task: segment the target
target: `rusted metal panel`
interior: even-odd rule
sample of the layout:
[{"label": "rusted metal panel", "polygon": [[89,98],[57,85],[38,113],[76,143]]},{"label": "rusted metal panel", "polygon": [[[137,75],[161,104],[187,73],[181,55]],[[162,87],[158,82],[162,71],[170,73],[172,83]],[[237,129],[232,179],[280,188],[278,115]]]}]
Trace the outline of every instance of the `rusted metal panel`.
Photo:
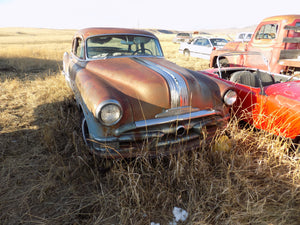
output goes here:
[{"label": "rusted metal panel", "polygon": [[279,59],[294,59],[298,58],[299,55],[300,57],[300,49],[284,49],[286,50],[282,50],[280,51],[280,55]]},{"label": "rusted metal panel", "polygon": [[300,37],[291,37],[293,38],[289,37],[287,37],[283,39],[283,43],[300,43]]},{"label": "rusted metal panel", "polygon": [[288,25],[292,23],[296,20],[300,18],[300,15],[298,14],[293,14],[295,15],[291,14],[293,15],[283,15],[273,16],[263,19],[263,22],[280,22],[284,21],[284,25]]},{"label": "rusted metal panel", "polygon": [[298,26],[289,26],[287,25],[283,28],[286,30],[291,30],[295,31],[300,32],[300,27]]},{"label": "rusted metal panel", "polygon": [[300,59],[283,59],[278,61],[279,64],[284,66],[295,67],[300,68]]},{"label": "rusted metal panel", "polygon": [[[213,51],[210,58],[210,67],[216,67],[216,59],[218,56],[227,52],[232,52],[238,49],[244,51],[250,51],[262,52],[266,58],[269,62],[270,70],[275,73],[285,72],[289,69],[278,62],[279,60],[286,59],[294,59],[299,56],[300,28],[298,25],[300,22],[300,15],[283,15],[279,16],[274,16],[266,18],[260,22],[256,28],[252,38],[247,44],[244,49],[240,48],[241,44],[238,42],[229,43],[222,48],[224,49]],[[246,64],[238,64],[244,61],[239,61],[239,58],[226,58],[230,65],[241,65],[251,67],[255,67],[260,69],[264,69],[260,65],[248,64],[249,61],[246,61]],[[266,38],[257,38],[257,36],[263,27],[269,25],[275,27],[277,27],[275,32],[271,33],[265,32]],[[264,34],[264,31],[261,33]]]}]

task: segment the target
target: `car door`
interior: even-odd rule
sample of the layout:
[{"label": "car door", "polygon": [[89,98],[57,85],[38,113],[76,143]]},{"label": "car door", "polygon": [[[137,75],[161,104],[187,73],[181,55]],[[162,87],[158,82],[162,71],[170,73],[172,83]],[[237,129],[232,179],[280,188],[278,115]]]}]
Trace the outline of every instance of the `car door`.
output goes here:
[{"label": "car door", "polygon": [[202,49],[202,53],[203,59],[208,59],[208,60],[210,59],[210,55],[212,51],[213,47],[213,46],[209,39],[207,38],[203,38],[202,47],[203,51]]},{"label": "car door", "polygon": [[70,61],[69,68],[70,76],[71,80],[75,80],[76,73],[84,66],[85,61],[84,42],[83,38],[79,37],[73,38],[72,49],[70,56]]},{"label": "car door", "polygon": [[197,38],[197,39],[194,43],[193,49],[191,51],[191,56],[192,56],[205,59],[209,59],[210,58],[210,54],[212,49],[212,47],[208,39],[206,38]]},{"label": "car door", "polygon": [[[248,51],[261,52],[266,59],[267,59],[270,64],[270,65],[271,69],[273,67],[271,64],[274,63],[274,60],[272,60],[273,54],[281,48],[280,42],[278,40],[278,34],[279,26],[278,22],[266,22],[261,24],[260,24],[255,35],[252,39],[252,41],[248,43],[247,49]],[[250,67],[258,68],[259,69],[266,70],[266,66],[265,65],[261,60],[255,60],[258,58],[252,57],[246,57],[246,65]],[[278,59],[276,59],[275,61],[276,64]]]},{"label": "car door", "polygon": [[259,92],[260,94],[260,88],[251,87],[243,84],[236,83],[234,84],[238,97],[238,98],[236,102],[233,107],[233,111],[234,111],[236,117],[240,118],[246,122],[252,124],[253,124],[256,119],[257,115],[258,110],[259,112],[260,97]]}]

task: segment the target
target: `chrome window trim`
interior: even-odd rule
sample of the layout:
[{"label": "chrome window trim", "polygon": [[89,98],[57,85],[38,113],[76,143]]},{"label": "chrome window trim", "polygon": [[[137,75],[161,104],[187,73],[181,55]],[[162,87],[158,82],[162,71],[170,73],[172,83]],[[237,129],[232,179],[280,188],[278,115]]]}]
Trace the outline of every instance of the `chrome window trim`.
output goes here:
[{"label": "chrome window trim", "polygon": [[141,55],[139,56],[134,55],[130,56],[131,55],[127,56],[113,56],[101,58],[97,58],[93,59],[89,58],[85,60],[82,61],[88,62],[100,60],[104,60],[116,58],[133,58],[137,57],[142,58],[164,58],[164,56],[155,56],[147,55],[149,56],[144,55],[146,56]]},{"label": "chrome window trim", "polygon": [[[157,44],[160,55],[161,56],[151,56],[154,57],[164,57],[164,56],[161,45],[158,38],[154,36],[150,35],[141,34],[127,33],[106,33],[108,34],[104,34],[92,35],[88,37],[84,40],[84,44],[85,56],[86,61],[92,61],[97,60],[106,59],[108,58],[103,58],[93,59],[88,57],[87,54],[87,43],[88,39],[93,38],[91,37],[106,36],[119,36],[123,35],[136,36],[148,37],[154,39],[155,39],[156,43]],[[117,56],[113,57],[108,57],[111,58],[121,58]],[[127,57],[131,57],[129,56],[124,56]]]}]

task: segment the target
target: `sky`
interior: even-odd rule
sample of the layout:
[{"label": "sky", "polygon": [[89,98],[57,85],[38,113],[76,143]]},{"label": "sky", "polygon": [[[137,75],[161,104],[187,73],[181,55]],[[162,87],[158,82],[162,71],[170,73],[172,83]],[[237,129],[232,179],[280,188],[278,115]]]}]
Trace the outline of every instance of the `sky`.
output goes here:
[{"label": "sky", "polygon": [[152,28],[176,30],[189,31],[212,29],[233,28],[241,28],[258,24],[263,19],[270,16],[288,14],[300,14],[300,0],[242,0],[187,0],[189,1],[180,0],[85,0],[0,0],[0,27],[27,27],[69,29],[79,29],[87,27],[120,27],[144,29]]}]

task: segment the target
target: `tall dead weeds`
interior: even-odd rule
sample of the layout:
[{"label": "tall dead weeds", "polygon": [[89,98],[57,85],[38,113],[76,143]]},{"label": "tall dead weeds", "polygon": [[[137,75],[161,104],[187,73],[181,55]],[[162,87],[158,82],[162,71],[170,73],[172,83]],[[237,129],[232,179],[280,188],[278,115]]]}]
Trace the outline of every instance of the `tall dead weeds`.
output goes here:
[{"label": "tall dead weeds", "polygon": [[[154,159],[145,157],[128,160],[114,160],[111,169],[105,173],[99,169],[105,162],[89,153],[80,136],[79,115],[72,94],[68,89],[61,74],[47,71],[36,73],[20,74],[12,72],[2,71],[0,87],[0,164],[0,218],[1,224],[146,224],[154,223],[169,224],[173,219],[172,210],[175,206],[185,209],[189,214],[187,221],[181,224],[299,224],[300,218],[300,166],[299,157],[293,152],[289,150],[290,142],[250,128],[240,128],[238,120],[233,119],[225,131],[220,132],[213,141],[192,151],[165,158]],[[173,43],[163,43],[167,53],[175,48]],[[177,63],[187,63],[187,59],[177,55]],[[230,138],[224,138],[225,132]]]}]

